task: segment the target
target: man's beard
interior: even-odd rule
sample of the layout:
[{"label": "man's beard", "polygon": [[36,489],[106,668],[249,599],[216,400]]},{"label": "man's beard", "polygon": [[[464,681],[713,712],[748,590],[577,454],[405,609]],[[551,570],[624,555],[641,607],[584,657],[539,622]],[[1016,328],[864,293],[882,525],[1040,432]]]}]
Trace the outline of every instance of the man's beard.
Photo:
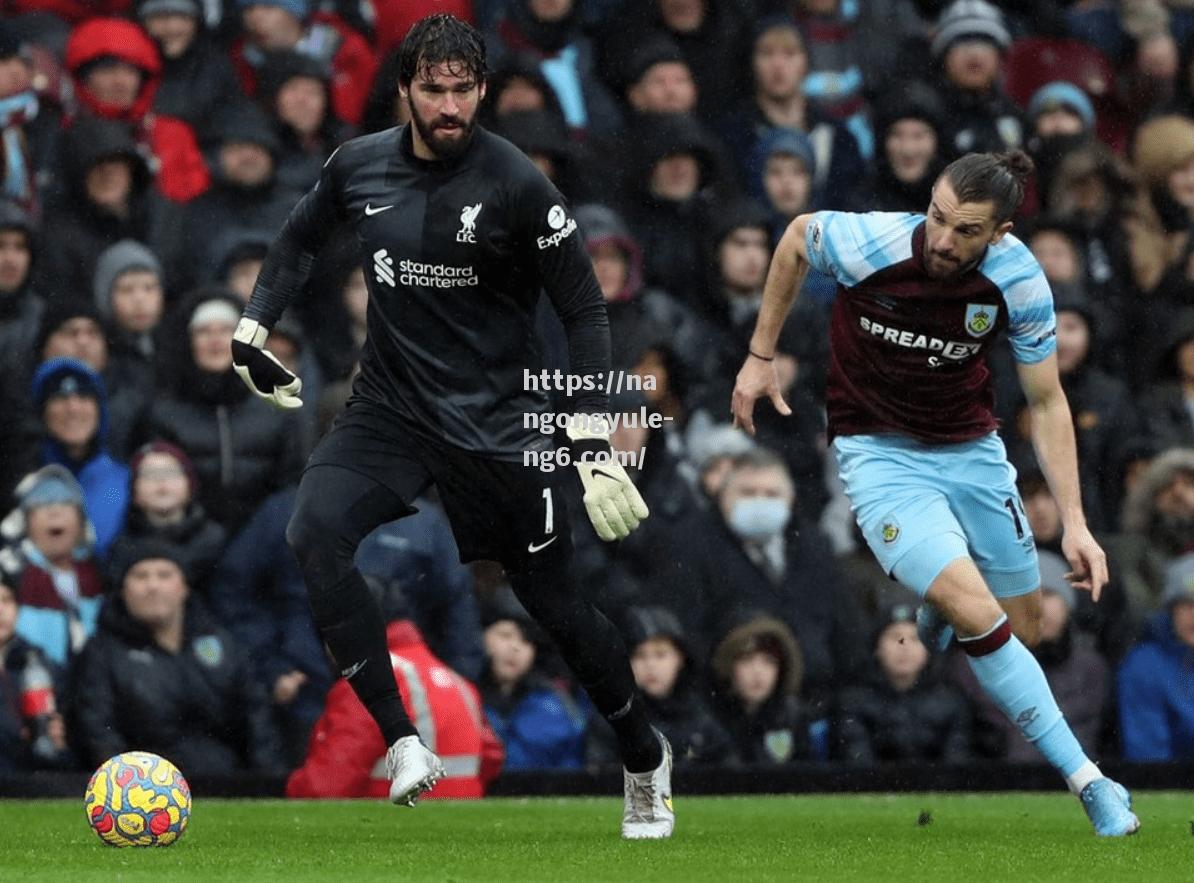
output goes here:
[{"label": "man's beard", "polygon": [[[476,111],[471,119],[466,121],[458,117],[454,118],[437,117],[433,122],[424,121],[418,114],[412,102],[408,97],[408,104],[412,122],[424,143],[440,161],[451,161],[459,158],[469,148],[476,124]],[[436,134],[436,127],[451,122],[460,126],[461,132],[459,138],[445,138]]]},{"label": "man's beard", "polygon": [[[926,269],[931,277],[939,280],[948,281],[957,279],[977,266],[982,260],[982,254],[972,261],[963,263],[954,262],[939,255],[935,255],[926,244],[924,250],[924,262]],[[945,261],[949,263],[951,269],[943,273],[936,273],[930,269],[930,260],[933,256],[939,261]]]}]

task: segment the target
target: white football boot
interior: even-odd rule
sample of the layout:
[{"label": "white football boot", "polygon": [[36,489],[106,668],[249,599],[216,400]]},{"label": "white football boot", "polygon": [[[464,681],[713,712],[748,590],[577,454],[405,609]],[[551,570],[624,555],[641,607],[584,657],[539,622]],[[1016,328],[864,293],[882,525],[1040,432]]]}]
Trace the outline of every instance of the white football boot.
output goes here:
[{"label": "white football boot", "polygon": [[442,763],[435,753],[426,747],[416,734],[398,739],[388,750],[386,756],[386,772],[391,781],[389,798],[395,804],[413,808],[420,796],[434,787],[438,780],[444,777],[445,771]]},{"label": "white football boot", "polygon": [[666,738],[656,731],[662,747],[663,755],[660,765],[652,771],[641,773],[632,773],[624,769],[624,811],[622,823],[622,838],[627,839],[664,839],[671,836],[674,828],[675,818],[672,806],[671,780],[672,762],[672,750]]}]

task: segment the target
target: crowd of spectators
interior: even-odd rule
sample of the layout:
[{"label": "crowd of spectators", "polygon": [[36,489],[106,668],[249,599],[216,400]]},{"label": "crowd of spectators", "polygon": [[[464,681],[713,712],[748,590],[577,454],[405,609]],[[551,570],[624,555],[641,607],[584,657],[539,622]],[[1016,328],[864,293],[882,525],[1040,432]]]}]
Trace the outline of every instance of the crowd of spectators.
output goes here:
[{"label": "crowd of spectators", "polygon": [[[408,121],[397,87],[397,48],[411,23],[429,12],[455,12],[485,31],[491,69],[480,121],[525,151],[569,200],[608,308],[615,366],[644,379],[612,402],[613,411],[663,414],[662,429],[627,421],[613,436],[618,450],[646,452],[630,469],[653,515],[620,545],[603,544],[576,518],[575,580],[623,631],[639,688],[682,763],[759,765],[807,761],[850,764],[1033,757],[951,652],[932,657],[915,637],[915,599],[882,573],[855,529],[827,450],[823,407],[832,280],[811,272],[774,361],[793,417],[760,404],[754,439],[727,425],[730,391],[758,311],[772,248],[792,217],[812,209],[925,211],[936,175],[962,152],[1025,148],[1037,172],[1013,230],[1036,254],[1054,290],[1059,369],[1073,411],[1086,516],[1109,552],[1112,579],[1098,604],[1065,582],[1059,511],[1037,464],[1009,350],[989,359],[1003,439],[1019,474],[1024,519],[1041,551],[1043,621],[1035,652],[1067,717],[1094,758],[1194,759],[1194,114],[1194,4],[1184,0],[956,0],[0,0],[0,517],[0,684],[0,771],[89,768],[123,749],[157,750],[191,773],[291,772],[292,795],[380,793],[381,736],[328,664],[285,533],[304,459],[347,399],[364,335],[368,289],[348,230],[331,230],[306,289],[272,332],[267,347],[303,379],[307,408],[282,413],[253,397],[232,371],[229,341],[272,237],[339,142]],[[357,562],[388,613],[395,673],[424,737],[440,740],[467,797],[497,769],[554,769],[617,762],[612,735],[492,565],[461,566],[447,520],[431,494],[412,517],[381,527],[362,544]],[[539,321],[544,367],[567,367],[561,328],[545,305]]]}]

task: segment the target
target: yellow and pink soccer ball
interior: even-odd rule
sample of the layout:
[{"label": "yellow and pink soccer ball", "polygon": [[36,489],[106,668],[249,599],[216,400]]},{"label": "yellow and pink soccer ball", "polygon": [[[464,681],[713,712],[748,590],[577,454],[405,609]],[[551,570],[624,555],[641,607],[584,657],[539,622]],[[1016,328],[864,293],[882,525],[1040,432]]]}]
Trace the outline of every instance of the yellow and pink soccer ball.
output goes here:
[{"label": "yellow and pink soccer ball", "polygon": [[177,841],[186,829],[191,807],[190,788],[179,770],[168,760],[150,752],[132,751],[112,757],[99,767],[90,779],[85,794],[85,806],[88,822],[104,843],[114,846],[167,846]]}]

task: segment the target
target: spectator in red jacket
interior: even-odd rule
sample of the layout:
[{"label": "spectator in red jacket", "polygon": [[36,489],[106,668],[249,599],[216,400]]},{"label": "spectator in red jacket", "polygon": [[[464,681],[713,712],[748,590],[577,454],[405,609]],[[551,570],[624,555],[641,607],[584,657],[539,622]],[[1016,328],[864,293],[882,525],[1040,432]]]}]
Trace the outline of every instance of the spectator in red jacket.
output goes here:
[{"label": "spectator in red jacket", "polygon": [[80,25],[72,32],[66,48],[66,60],[82,110],[93,115],[127,124],[139,146],[155,157],[157,189],[170,200],[186,202],[203,193],[211,181],[191,125],[179,119],[150,112],[161,77],[161,62],[157,47],[140,27],[126,20],[111,18],[97,18]]},{"label": "spectator in red jacket", "polygon": [[355,126],[360,122],[368,94],[378,68],[378,61],[366,40],[334,14],[311,11],[315,4],[310,0],[236,0],[242,14],[243,36],[234,43],[230,52],[244,91],[251,96],[256,94],[259,69],[270,51],[290,50],[311,56],[330,72],[332,107],[338,118]]},{"label": "spectator in red jacket", "polygon": [[[502,746],[483,718],[477,689],[433,655],[412,621],[401,619],[391,621],[386,631],[392,663],[404,705],[429,747],[443,759],[447,774],[426,798],[479,798],[499,771],[503,757]],[[381,797],[388,794],[389,784],[384,765],[386,746],[378,728],[345,680],[340,678],[327,695],[325,712],[315,724],[306,761],[287,781],[286,795],[293,798]]]}]

